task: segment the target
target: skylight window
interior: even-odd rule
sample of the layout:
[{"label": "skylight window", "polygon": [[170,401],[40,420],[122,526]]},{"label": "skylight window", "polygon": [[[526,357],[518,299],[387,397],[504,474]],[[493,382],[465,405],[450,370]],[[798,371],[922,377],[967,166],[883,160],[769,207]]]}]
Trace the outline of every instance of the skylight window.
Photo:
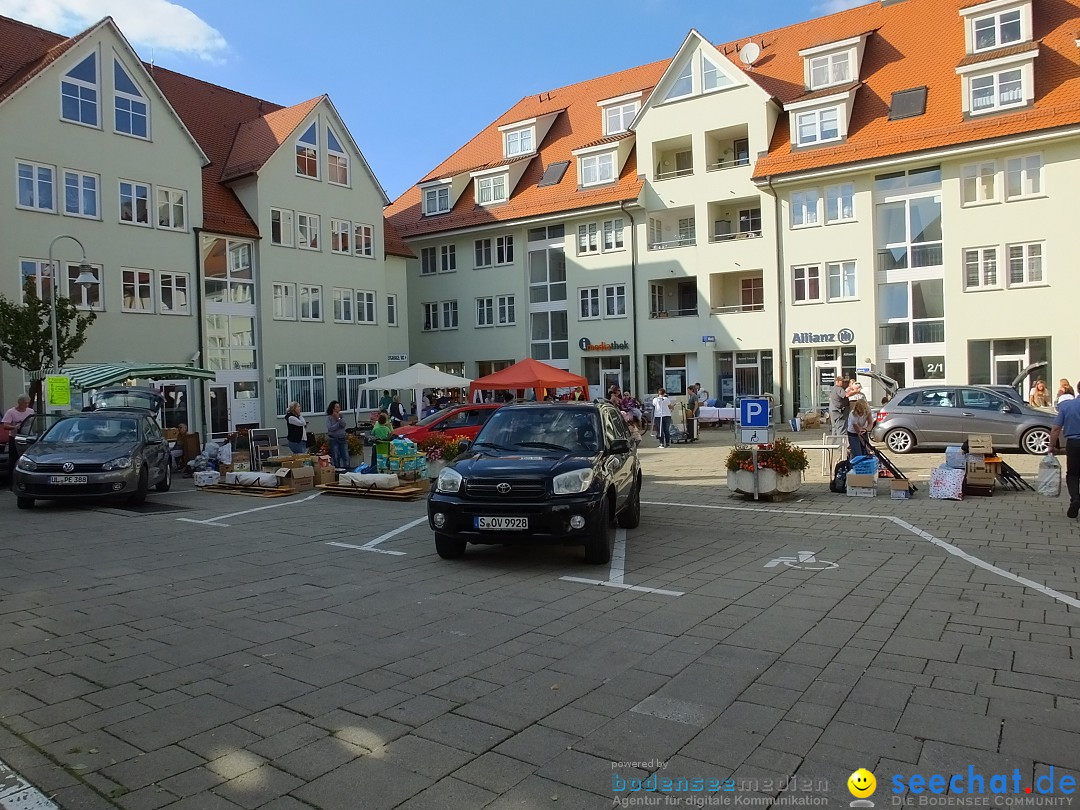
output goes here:
[{"label": "skylight window", "polygon": [[318,179],[318,139],[316,123],[312,123],[308,129],[298,138],[296,145],[296,171],[298,175],[311,178]]}]

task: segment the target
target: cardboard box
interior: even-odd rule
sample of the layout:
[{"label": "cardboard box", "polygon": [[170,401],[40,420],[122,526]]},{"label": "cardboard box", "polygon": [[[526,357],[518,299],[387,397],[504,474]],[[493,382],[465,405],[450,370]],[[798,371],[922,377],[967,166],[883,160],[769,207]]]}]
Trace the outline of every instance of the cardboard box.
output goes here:
[{"label": "cardboard box", "polygon": [[849,484],[847,488],[847,495],[851,497],[876,497],[877,493],[876,487],[866,487],[852,486]]},{"label": "cardboard box", "polygon": [[296,468],[281,467],[275,473],[279,480],[279,486],[287,487],[297,492],[314,489],[314,469],[310,467],[305,467],[301,466]]},{"label": "cardboard box", "polygon": [[314,468],[314,485],[337,484],[337,472],[334,468],[321,466]]},{"label": "cardboard box", "polygon": [[978,486],[993,486],[996,481],[996,474],[986,471],[973,471],[969,470],[966,474],[965,479],[966,484]]},{"label": "cardboard box", "polygon": [[859,488],[876,488],[876,484],[877,478],[876,474],[859,474],[849,473],[847,477],[847,485],[849,492],[852,487]]},{"label": "cardboard box", "polygon": [[907,500],[911,498],[910,481],[899,479],[892,479],[890,482],[890,498],[894,500]]},{"label": "cardboard box", "polygon": [[970,434],[967,438],[969,453],[984,454],[993,454],[992,441],[992,436],[989,434]]},{"label": "cardboard box", "polygon": [[177,428],[166,428],[162,431],[164,438],[168,441],[176,441],[179,436],[179,432]]}]

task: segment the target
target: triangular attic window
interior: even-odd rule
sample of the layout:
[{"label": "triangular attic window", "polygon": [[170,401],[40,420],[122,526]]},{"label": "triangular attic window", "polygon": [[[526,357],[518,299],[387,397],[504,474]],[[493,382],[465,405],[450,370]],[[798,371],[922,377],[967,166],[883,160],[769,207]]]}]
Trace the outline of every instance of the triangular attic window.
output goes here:
[{"label": "triangular attic window", "polygon": [[687,60],[678,76],[665,96],[665,100],[669,100],[684,97],[690,95],[693,91],[693,64],[691,60]]},{"label": "triangular attic window", "polygon": [[733,85],[734,81],[723,71],[707,57],[702,55],[703,81],[703,87],[705,92]]}]

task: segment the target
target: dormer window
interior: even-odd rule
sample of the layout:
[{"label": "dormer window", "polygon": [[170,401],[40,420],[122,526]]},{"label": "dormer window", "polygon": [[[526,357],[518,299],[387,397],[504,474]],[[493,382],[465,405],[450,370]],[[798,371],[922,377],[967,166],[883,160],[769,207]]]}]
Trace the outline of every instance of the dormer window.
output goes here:
[{"label": "dormer window", "polygon": [[67,121],[97,127],[98,123],[98,81],[96,63],[96,53],[92,53],[68,72],[61,81],[62,111],[62,118]]},{"label": "dormer window", "polygon": [[437,187],[424,189],[423,193],[424,209],[424,214],[427,216],[444,213],[450,211],[450,185],[444,185]]},{"label": "dormer window", "polygon": [[519,155],[528,154],[534,151],[533,138],[534,132],[532,126],[528,128],[506,132],[504,153],[507,158]]},{"label": "dormer window", "polygon": [[1025,96],[1023,85],[1023,71],[1019,68],[978,76],[973,76],[970,81],[970,114],[976,114],[1025,105]]},{"label": "dormer window", "polygon": [[327,150],[328,182],[343,186],[349,186],[349,158],[332,129],[327,127]]},{"label": "dormer window", "polygon": [[988,50],[1019,42],[1023,40],[1021,9],[1014,9],[1009,11],[1002,12],[974,19],[972,23],[974,52]]},{"label": "dormer window", "polygon": [[478,204],[483,205],[506,202],[507,198],[508,176],[504,173],[476,178],[476,196]]},{"label": "dormer window", "polygon": [[114,100],[115,112],[114,127],[116,132],[142,138],[148,138],[148,105],[144,96],[118,60],[114,60]]},{"label": "dormer window", "polygon": [[673,83],[666,96],[666,100],[670,100],[688,96],[693,92],[693,62],[689,59],[685,64],[682,71]]},{"label": "dormer window", "polygon": [[615,152],[605,152],[598,154],[583,156],[579,158],[579,171],[580,185],[584,187],[598,185],[613,182],[615,178]]},{"label": "dormer window", "polygon": [[851,81],[851,52],[847,50],[842,52],[811,58],[809,67],[810,71],[810,89],[815,90],[827,87],[846,83]]},{"label": "dormer window", "polygon": [[317,124],[313,122],[310,126],[297,140],[295,148],[296,154],[296,171],[297,175],[314,179],[318,179],[318,143]]},{"label": "dormer window", "polygon": [[801,146],[812,145],[840,139],[839,120],[840,109],[836,107],[825,108],[798,113],[796,117],[797,145]]}]

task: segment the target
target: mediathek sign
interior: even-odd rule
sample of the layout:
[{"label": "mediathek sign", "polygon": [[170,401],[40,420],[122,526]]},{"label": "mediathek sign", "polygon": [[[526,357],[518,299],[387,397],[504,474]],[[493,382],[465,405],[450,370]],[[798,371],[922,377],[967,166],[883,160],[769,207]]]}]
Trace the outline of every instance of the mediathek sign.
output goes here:
[{"label": "mediathek sign", "polygon": [[845,345],[853,343],[855,339],[854,331],[844,328],[835,333],[818,333],[804,332],[794,333],[791,342],[794,344],[818,344],[839,343]]},{"label": "mediathek sign", "polygon": [[603,342],[594,344],[587,338],[580,338],[578,346],[581,351],[604,351],[627,350],[631,349],[628,341]]}]

